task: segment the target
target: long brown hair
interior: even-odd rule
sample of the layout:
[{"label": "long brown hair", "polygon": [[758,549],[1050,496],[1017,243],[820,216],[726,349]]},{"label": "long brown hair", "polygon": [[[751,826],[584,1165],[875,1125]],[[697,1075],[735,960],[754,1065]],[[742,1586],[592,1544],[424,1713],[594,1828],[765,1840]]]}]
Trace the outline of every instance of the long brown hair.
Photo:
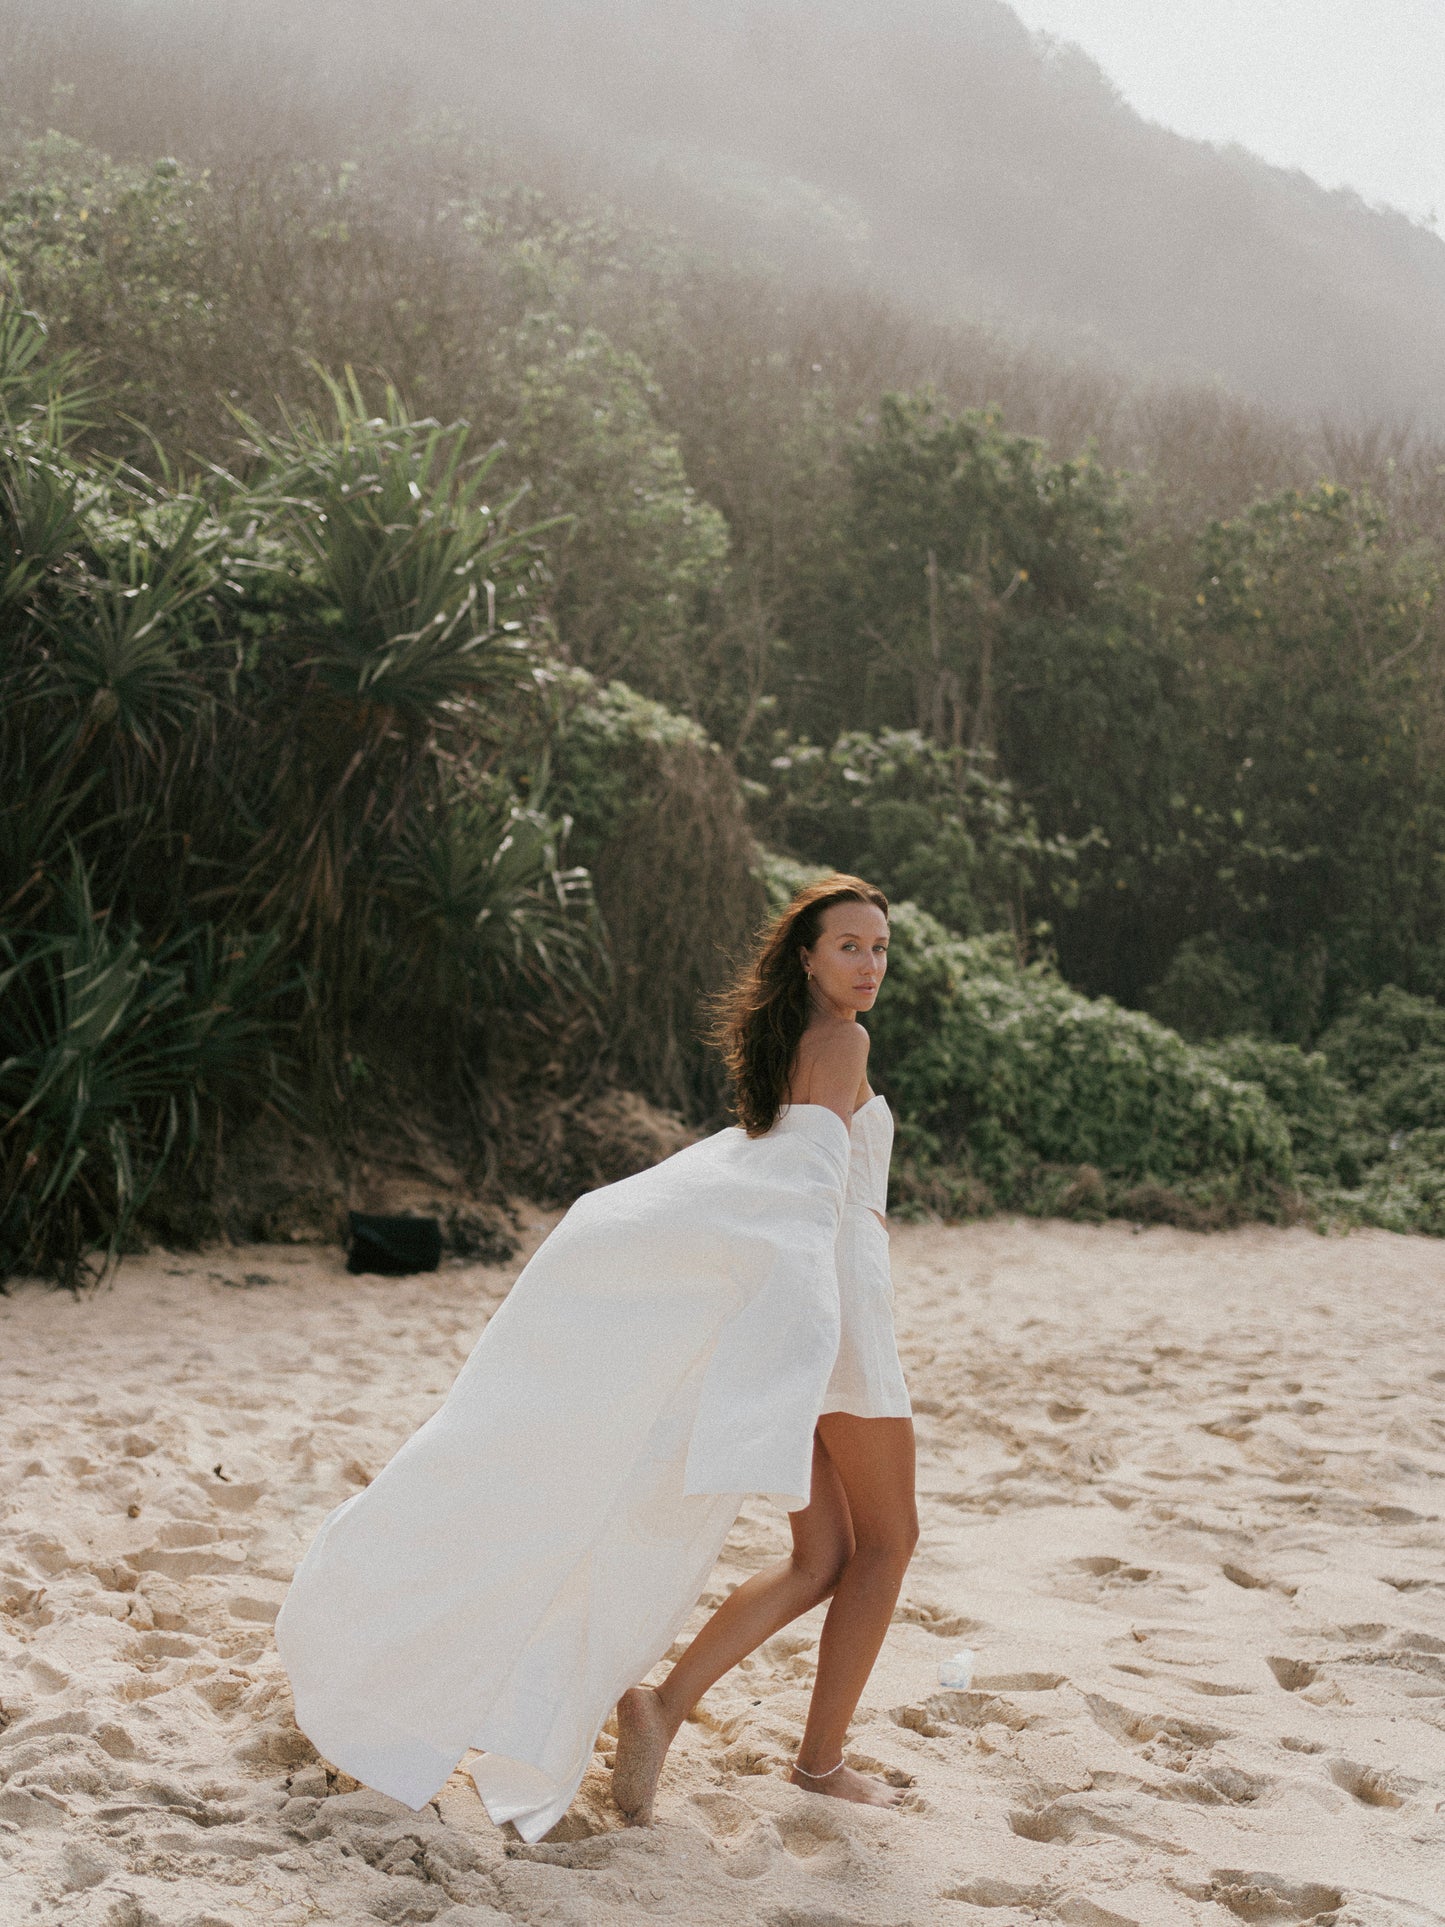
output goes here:
[{"label": "long brown hair", "polygon": [[860,901],[888,913],[888,899],[879,889],[854,875],[836,873],[806,885],[762,931],[753,958],[714,1002],[711,1041],[721,1050],[739,1123],[754,1137],[765,1133],[776,1121],[782,1107],[795,1054],[809,1019],[807,976],[799,952],[816,944],[825,912],[834,904]]}]

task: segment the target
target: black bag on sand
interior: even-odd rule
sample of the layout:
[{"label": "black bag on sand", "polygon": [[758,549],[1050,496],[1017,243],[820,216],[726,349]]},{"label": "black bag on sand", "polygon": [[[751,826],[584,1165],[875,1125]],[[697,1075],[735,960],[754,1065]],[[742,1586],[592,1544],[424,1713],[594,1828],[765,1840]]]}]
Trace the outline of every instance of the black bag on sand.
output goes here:
[{"label": "black bag on sand", "polygon": [[438,1219],[411,1215],[378,1215],[349,1211],[350,1244],[347,1268],[349,1272],[398,1276],[437,1270],[442,1252],[442,1232]]}]

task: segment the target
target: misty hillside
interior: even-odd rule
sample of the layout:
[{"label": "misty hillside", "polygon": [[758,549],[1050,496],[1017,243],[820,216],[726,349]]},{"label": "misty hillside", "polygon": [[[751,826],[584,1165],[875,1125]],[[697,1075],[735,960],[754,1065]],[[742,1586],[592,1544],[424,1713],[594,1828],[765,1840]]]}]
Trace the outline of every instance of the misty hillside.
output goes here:
[{"label": "misty hillside", "polygon": [[[311,143],[327,128],[338,142],[448,110],[535,165],[584,163],[588,177],[720,246],[786,258],[820,277],[862,278],[940,318],[985,320],[1020,335],[1173,379],[1214,378],[1248,397],[1304,415],[1440,426],[1445,416],[1445,240],[1405,219],[1234,150],[1183,139],[1139,118],[1085,54],[1031,35],[1002,0],[909,0],[883,9],[853,0],[794,0],[765,9],[737,0],[526,0],[430,0],[399,13],[372,0],[325,0],[302,11],[263,0],[58,0],[43,8],[10,4],[0,9],[31,114],[47,110],[47,75],[73,90],[80,47],[110,76],[132,64],[135,87],[112,92],[149,146],[165,135],[165,69],[189,62],[214,93],[216,125],[229,141]],[[128,146],[125,118],[109,131],[113,150]]]},{"label": "misty hillside", "polygon": [[840,0],[762,10],[741,4],[683,7],[644,0],[541,0],[524,28],[490,29],[510,70],[544,75],[533,101],[609,151],[650,136],[657,161],[741,220],[809,230],[820,252],[853,257],[937,310],[1021,326],[1077,345],[1093,342],[1169,374],[1213,374],[1252,397],[1306,413],[1415,415],[1438,411],[1445,364],[1445,240],[1246,154],[1184,139],[1139,118],[1086,55],[1032,37],[1002,0],[919,0],[878,9]]}]

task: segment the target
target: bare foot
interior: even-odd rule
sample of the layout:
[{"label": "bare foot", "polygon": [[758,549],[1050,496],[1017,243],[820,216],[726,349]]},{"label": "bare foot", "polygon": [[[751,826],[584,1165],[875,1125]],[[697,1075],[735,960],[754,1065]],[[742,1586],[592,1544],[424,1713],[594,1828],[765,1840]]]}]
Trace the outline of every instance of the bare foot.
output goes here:
[{"label": "bare foot", "polygon": [[806,1790],[863,1804],[888,1807],[898,1806],[902,1797],[902,1790],[888,1785],[871,1776],[846,1766],[821,1778],[809,1778],[796,1764],[789,1775],[790,1782]]},{"label": "bare foot", "polygon": [[643,1685],[630,1688],[617,1703],[618,1737],[612,1780],[614,1802],[629,1825],[650,1825],[657,1781],[675,1729],[655,1688]]}]

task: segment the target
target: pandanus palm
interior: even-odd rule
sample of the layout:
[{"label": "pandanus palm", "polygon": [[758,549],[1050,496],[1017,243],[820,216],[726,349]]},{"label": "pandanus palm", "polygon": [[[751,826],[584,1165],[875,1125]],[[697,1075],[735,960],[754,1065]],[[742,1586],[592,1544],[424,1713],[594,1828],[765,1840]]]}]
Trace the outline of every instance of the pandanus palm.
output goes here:
[{"label": "pandanus palm", "polygon": [[31,726],[46,697],[47,659],[41,644],[40,616],[66,557],[84,541],[87,516],[103,491],[69,456],[69,445],[86,420],[92,394],[82,386],[86,366],[80,358],[47,356],[45,331],[38,319],[0,298],[0,771],[0,918],[14,917],[44,879],[48,865],[63,855],[66,832],[83,801],[83,786],[69,779],[52,732]]},{"label": "pandanus palm", "polygon": [[583,1006],[601,954],[585,876],[560,867],[557,826],[519,808],[487,766],[501,703],[533,676],[526,594],[536,546],[484,497],[493,458],[468,459],[468,427],[411,421],[392,392],[381,415],[367,414],[356,380],[329,384],[334,419],[296,415],[276,434],[251,433],[255,473],[245,485],[219,473],[194,488],[85,465],[67,444],[76,413],[44,379],[25,329],[0,330],[0,405],[17,427],[0,453],[0,634],[0,1113],[0,1272],[33,1267],[75,1281],[96,1244],[113,1252],[160,1170],[212,1120],[238,1116],[286,1087],[277,1065],[284,1052],[311,1069],[312,1127],[330,1129],[354,1034],[446,1038],[455,1094],[472,1100],[494,1019]]},{"label": "pandanus palm", "polygon": [[89,364],[80,355],[48,355],[45,329],[39,319],[0,297],[0,620],[13,636],[23,627],[29,603],[42,577],[83,539],[85,511],[98,492],[66,458],[70,442],[88,422],[98,395],[86,385]]},{"label": "pandanus palm", "polygon": [[266,1008],[280,987],[265,980],[276,942],[270,935],[243,944],[204,924],[159,945],[147,945],[138,928],[114,929],[107,911],[96,908],[86,865],[72,847],[70,877],[59,891],[49,932],[0,932],[0,1281],[10,1269],[46,1269],[72,1285],[81,1276],[86,1253],[99,1244],[111,1258],[175,1147],[196,1148],[204,1109],[241,1089],[284,1090],[284,1075]]},{"label": "pandanus palm", "polygon": [[306,658],[319,684],[359,710],[383,709],[413,725],[432,725],[457,699],[493,693],[514,684],[527,668],[525,582],[535,567],[538,528],[513,529],[509,518],[524,490],[493,506],[485,498],[499,448],[469,459],[470,426],[412,419],[395,390],[387,388],[383,414],[370,414],[354,373],[342,381],[326,378],[334,420],[309,413],[289,416],[280,435],[247,424],[253,450],[266,465],[250,496],[251,505],[274,510],[307,559],[313,606]]},{"label": "pandanus palm", "polygon": [[484,498],[497,452],[468,458],[469,426],[413,420],[390,388],[381,414],[370,413],[354,374],[327,381],[332,415],[292,414],[278,433],[245,424],[260,471],[242,499],[243,512],[265,516],[290,540],[301,563],[282,650],[289,670],[287,715],[278,718],[268,830],[258,845],[252,873],[264,914],[284,916],[309,940],[313,963],[329,974],[350,970],[359,918],[365,923],[381,853],[412,807],[440,742],[465,756],[484,723],[485,705],[531,680],[527,587],[537,565],[536,528],[513,529],[508,520],[518,496],[493,505]]},{"label": "pandanus palm", "polygon": [[395,922],[392,953],[394,991],[468,1020],[506,1008],[539,1011],[557,991],[586,998],[593,992],[600,959],[590,877],[584,869],[561,865],[559,825],[535,810],[517,808],[508,801],[462,797],[417,812],[401,833],[382,873],[388,909]]}]

